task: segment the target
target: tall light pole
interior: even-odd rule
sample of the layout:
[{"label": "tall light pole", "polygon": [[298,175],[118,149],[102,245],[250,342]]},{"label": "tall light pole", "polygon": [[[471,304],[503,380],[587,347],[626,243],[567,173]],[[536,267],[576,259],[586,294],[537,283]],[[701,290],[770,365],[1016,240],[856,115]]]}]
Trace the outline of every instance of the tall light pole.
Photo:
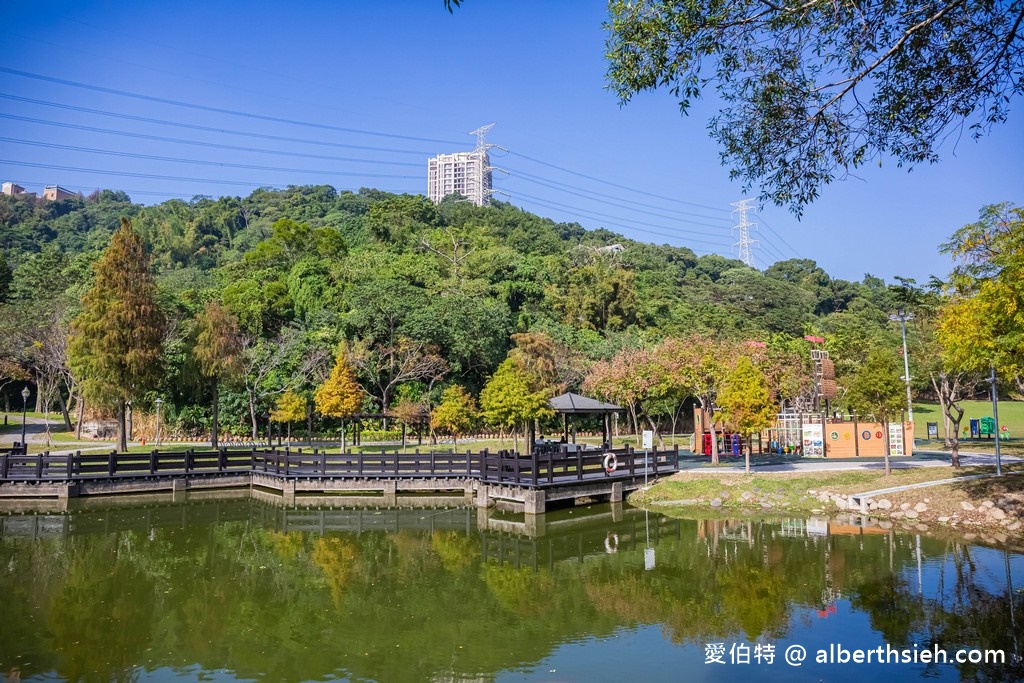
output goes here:
[{"label": "tall light pole", "polygon": [[895,313],[888,316],[890,320],[900,322],[901,326],[905,374],[904,378],[906,385],[908,416],[908,420],[913,426],[913,414],[911,394],[908,353],[906,335],[906,321],[915,319],[913,314],[900,309]]},{"label": "tall light pole", "polygon": [[158,397],[155,399],[156,415],[155,445],[160,445],[160,423],[161,419],[160,417],[161,407],[163,403],[162,399]]},{"label": "tall light pole", "polygon": [[27,454],[26,431],[27,401],[31,393],[27,385],[21,390],[21,395],[23,399],[23,409],[22,432],[22,437],[21,442],[23,451]]}]

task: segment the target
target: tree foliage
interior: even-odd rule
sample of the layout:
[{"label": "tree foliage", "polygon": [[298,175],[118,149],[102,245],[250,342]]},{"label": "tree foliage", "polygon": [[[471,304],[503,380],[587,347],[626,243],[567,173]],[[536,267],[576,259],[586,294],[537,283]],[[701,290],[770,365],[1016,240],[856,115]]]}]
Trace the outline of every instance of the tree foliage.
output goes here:
[{"label": "tree foliage", "polygon": [[69,346],[69,363],[81,383],[85,395],[99,405],[116,408],[119,419],[119,448],[127,449],[127,436],[124,425],[125,404],[156,384],[160,377],[162,348],[166,320],[156,303],[156,287],[149,269],[150,262],[140,237],[134,232],[129,219],[122,219],[121,224],[103,255],[96,263],[94,284],[85,296],[81,314],[75,319]]},{"label": "tree foliage", "polygon": [[327,380],[318,387],[314,395],[315,406],[318,412],[323,415],[333,417],[348,417],[358,412],[362,402],[363,391],[356,379],[354,370],[348,360],[348,356],[342,348],[336,354],[334,366]]},{"label": "tree foliage", "polygon": [[445,389],[442,394],[440,403],[433,410],[431,416],[431,424],[432,428],[442,433],[451,435],[456,443],[459,435],[466,433],[475,420],[477,412],[476,403],[472,396],[462,387],[458,385],[452,385]]},{"label": "tree foliage", "polygon": [[669,88],[684,112],[710,88],[725,104],[708,125],[712,136],[720,145],[722,161],[748,187],[759,184],[761,199],[788,206],[797,214],[818,196],[820,188],[865,163],[889,157],[906,166],[938,160],[937,149],[947,134],[966,124],[976,137],[1007,118],[1010,99],[1024,91],[1022,1],[948,0],[941,2],[763,2],[752,0],[707,3],[694,0],[612,0],[607,48],[609,86],[624,103],[641,91]]}]

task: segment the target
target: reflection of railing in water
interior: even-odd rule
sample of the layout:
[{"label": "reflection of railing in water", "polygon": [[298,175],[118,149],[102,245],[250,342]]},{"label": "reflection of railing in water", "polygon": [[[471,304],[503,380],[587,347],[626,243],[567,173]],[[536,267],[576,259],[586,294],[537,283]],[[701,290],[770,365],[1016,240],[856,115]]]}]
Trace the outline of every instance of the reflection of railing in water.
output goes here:
[{"label": "reflection of railing in water", "polygon": [[379,531],[392,532],[405,529],[430,531],[447,530],[471,533],[476,530],[477,510],[469,507],[440,510],[406,509],[369,509],[353,508],[322,510],[284,509],[251,500],[211,501],[182,503],[162,502],[152,495],[149,503],[115,508],[81,510],[64,514],[28,514],[0,516],[0,538],[30,538],[34,539],[82,534],[104,534],[130,531],[146,534],[156,528],[183,528],[188,525],[227,522],[252,522],[273,531],[314,533]]},{"label": "reflection of railing in water", "polygon": [[549,523],[546,535],[536,538],[529,538],[510,534],[481,531],[481,549],[483,560],[500,564],[507,563],[517,568],[528,567],[536,570],[541,567],[551,568],[556,563],[569,560],[583,562],[590,558],[596,558],[622,552],[642,552],[648,542],[655,545],[665,537],[682,538],[687,521],[659,516],[648,524],[643,509],[625,510],[622,520],[611,524],[605,519],[585,527],[574,525],[563,533],[553,532]]}]

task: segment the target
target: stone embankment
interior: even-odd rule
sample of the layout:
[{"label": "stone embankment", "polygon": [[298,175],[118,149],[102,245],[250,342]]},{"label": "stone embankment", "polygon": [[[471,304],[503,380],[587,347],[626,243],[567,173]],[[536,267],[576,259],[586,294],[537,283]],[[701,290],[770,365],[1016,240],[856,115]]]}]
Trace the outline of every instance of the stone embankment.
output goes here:
[{"label": "stone embankment", "polygon": [[[1005,534],[1021,535],[1024,524],[1024,494],[1014,492],[996,496],[991,499],[973,500],[961,494],[957,495],[943,487],[926,490],[908,490],[876,498],[865,498],[863,502],[868,514],[873,517],[906,523],[927,528],[931,525],[968,530],[983,530],[1001,532]],[[835,508],[844,511],[862,511],[861,501],[853,495],[814,490],[809,490],[808,494],[816,497],[821,504],[821,513]]]}]

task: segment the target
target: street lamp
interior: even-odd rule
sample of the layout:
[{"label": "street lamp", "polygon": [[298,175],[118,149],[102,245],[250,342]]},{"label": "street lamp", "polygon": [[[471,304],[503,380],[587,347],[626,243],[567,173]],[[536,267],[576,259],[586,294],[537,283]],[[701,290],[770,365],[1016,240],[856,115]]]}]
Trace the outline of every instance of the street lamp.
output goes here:
[{"label": "street lamp", "polygon": [[23,399],[23,409],[22,432],[22,437],[21,442],[23,450],[27,455],[26,434],[26,425],[27,405],[27,401],[31,393],[27,385],[21,390],[21,395]]},{"label": "street lamp", "polygon": [[900,322],[901,326],[905,374],[904,379],[906,384],[906,388],[908,412],[908,421],[913,425],[913,413],[911,395],[908,355],[906,336],[906,321],[914,319],[914,314],[900,309],[895,313],[888,316],[890,320]]},{"label": "street lamp", "polygon": [[158,397],[155,399],[156,415],[155,445],[160,445],[160,415],[161,407],[163,403],[162,399]]}]

